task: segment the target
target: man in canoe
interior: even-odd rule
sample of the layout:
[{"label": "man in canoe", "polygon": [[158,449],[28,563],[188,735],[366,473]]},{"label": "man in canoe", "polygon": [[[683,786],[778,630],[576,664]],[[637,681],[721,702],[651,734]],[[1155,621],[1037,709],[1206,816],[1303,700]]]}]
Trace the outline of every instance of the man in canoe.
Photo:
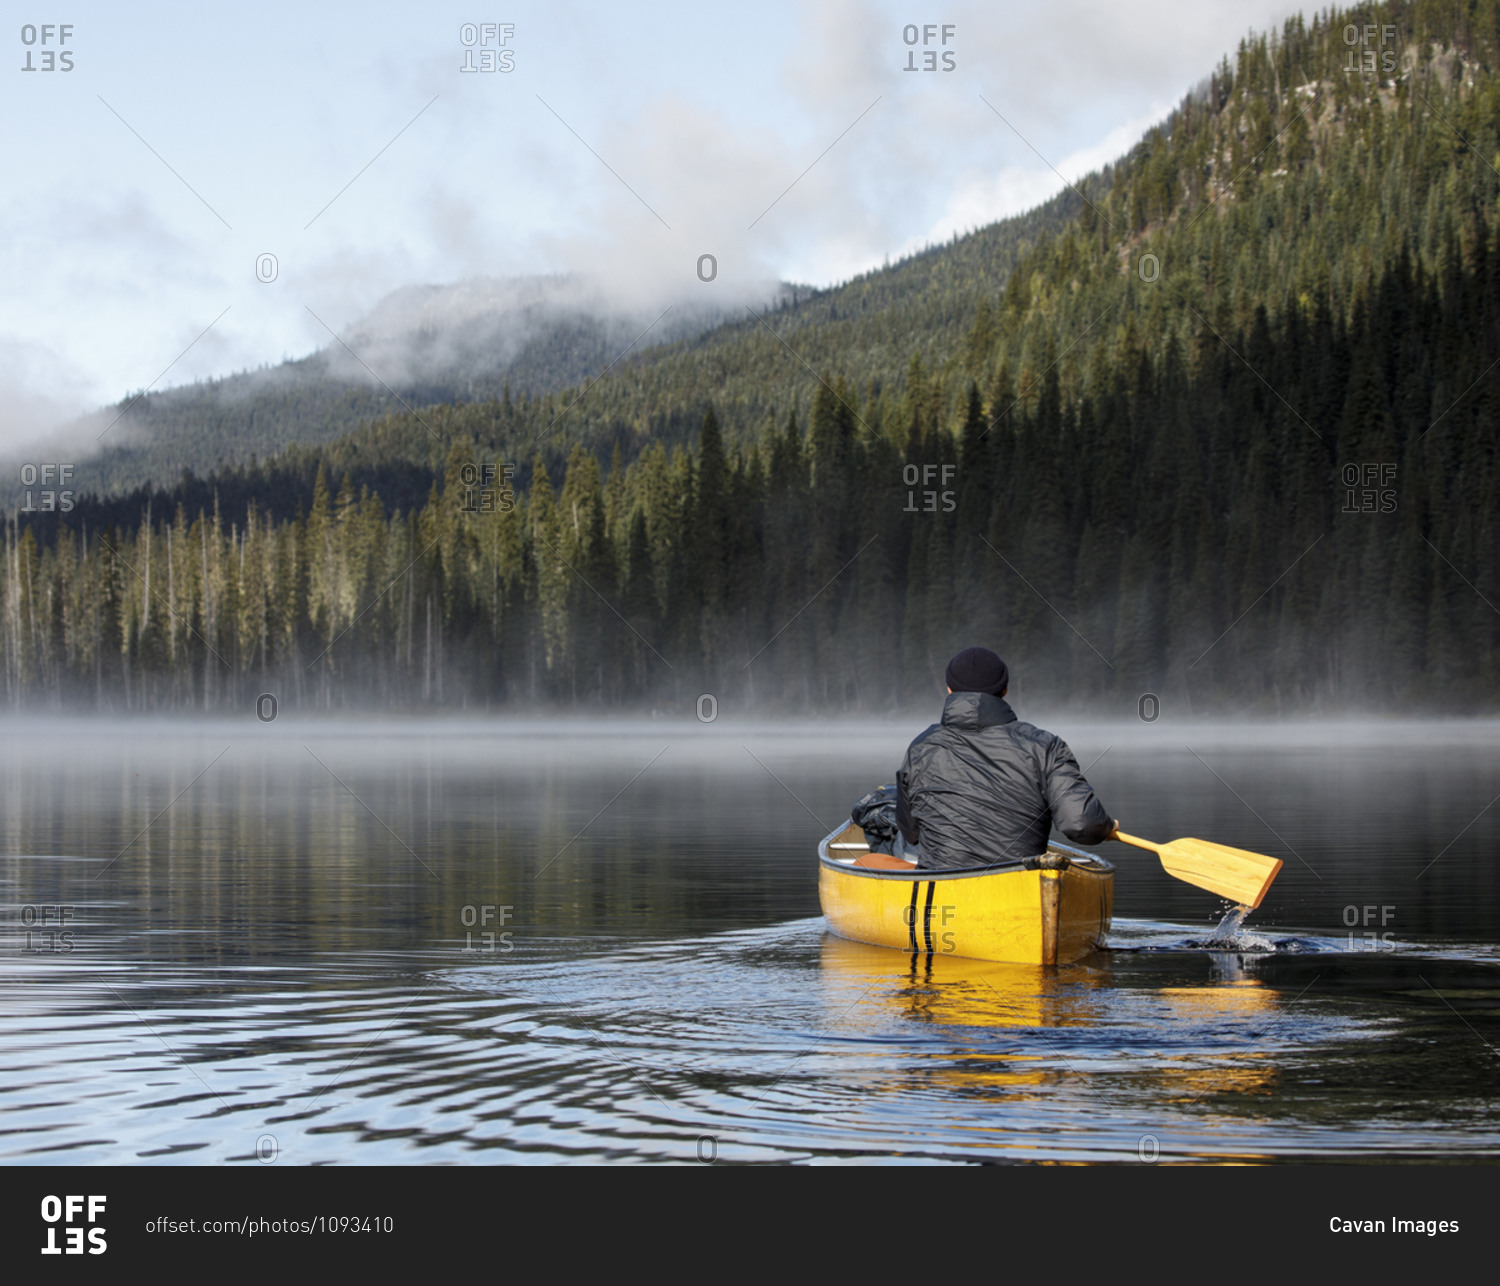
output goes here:
[{"label": "man in canoe", "polygon": [[912,741],[897,777],[897,826],[908,845],[920,844],[919,869],[953,869],[1012,864],[1045,853],[1053,826],[1070,840],[1091,846],[1111,837],[1118,827],[1095,795],[1068,746],[1055,735],[1019,720],[1003,697],[1008,689],[1008,669],[1000,657],[988,649],[970,646],[954,657],[945,671],[948,691],[941,720]]}]

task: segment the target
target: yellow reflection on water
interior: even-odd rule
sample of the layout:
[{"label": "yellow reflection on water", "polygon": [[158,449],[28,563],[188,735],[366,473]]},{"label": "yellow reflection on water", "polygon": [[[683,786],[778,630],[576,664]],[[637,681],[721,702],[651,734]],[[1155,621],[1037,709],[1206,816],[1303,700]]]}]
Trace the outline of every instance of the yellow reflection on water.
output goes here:
[{"label": "yellow reflection on water", "polygon": [[[1108,963],[1054,969],[921,953],[906,953],[829,936],[824,937],[822,959],[824,977],[834,983],[829,998],[846,1013],[837,1026],[845,1034],[888,1035],[906,1023],[976,1029],[1019,1028],[1031,1029],[1092,1024],[1100,1020],[1109,980]],[[1044,1039],[1029,1049],[997,1050],[960,1042],[922,1051],[925,1072],[948,1088],[987,1089],[1000,1098],[1034,1097],[1030,1090],[1054,1082],[1067,1071],[1058,1060],[1049,1057]]]},{"label": "yellow reflection on water", "polygon": [[978,960],[940,954],[910,953],[853,942],[828,934],[824,938],[822,960],[824,977],[842,984],[835,993],[858,992],[878,1001],[886,1027],[892,1014],[931,1023],[988,1028],[1080,1025],[1099,1021],[1105,997],[1099,993],[1111,981],[1107,957],[1095,957],[1096,963],[1055,968]]},{"label": "yellow reflection on water", "polygon": [[[828,934],[822,945],[822,971],[829,983],[830,1026],[852,1038],[900,1037],[909,1023],[950,1028],[1029,1030],[1035,1037],[1004,1050],[959,1038],[918,1051],[926,1081],[954,1089],[987,1091],[1000,1100],[1040,1098],[1047,1087],[1089,1080],[1089,1074],[1051,1031],[1072,1027],[1135,1027],[1137,1046],[1092,1079],[1096,1091],[1140,1093],[1183,1104],[1211,1095],[1265,1092],[1278,1077],[1275,1053],[1256,1044],[1277,1017],[1278,993],[1240,970],[1203,985],[1162,987],[1154,990],[1115,988],[1109,955],[1101,953],[1080,964],[1053,968],[903,952],[848,941]],[[1206,1049],[1199,1039],[1248,1022],[1241,1039]],[[1140,1049],[1137,1035],[1142,1025],[1161,1028],[1165,1050]],[[1190,1048],[1167,1052],[1185,1039]]]}]

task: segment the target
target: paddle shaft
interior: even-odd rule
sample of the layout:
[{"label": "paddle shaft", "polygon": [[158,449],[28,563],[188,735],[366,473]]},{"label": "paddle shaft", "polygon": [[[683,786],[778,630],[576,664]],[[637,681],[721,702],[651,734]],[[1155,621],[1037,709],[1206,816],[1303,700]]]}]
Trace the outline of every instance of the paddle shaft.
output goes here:
[{"label": "paddle shaft", "polygon": [[1153,842],[1126,834],[1117,830],[1110,838],[1147,850],[1159,853],[1163,846]]}]

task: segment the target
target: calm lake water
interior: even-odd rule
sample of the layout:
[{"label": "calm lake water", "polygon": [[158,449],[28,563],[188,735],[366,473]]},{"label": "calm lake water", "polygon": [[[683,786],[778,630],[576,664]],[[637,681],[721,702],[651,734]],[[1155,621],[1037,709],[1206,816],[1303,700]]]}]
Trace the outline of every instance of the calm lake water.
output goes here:
[{"label": "calm lake water", "polygon": [[1099,850],[1118,865],[1112,950],[1056,971],[938,958],[931,963],[831,938],[818,915],[815,846],[861,793],[889,779],[918,723],[478,722],[196,723],[0,721],[0,1022],[0,1159],[13,1163],[446,1163],[595,1161],[1381,1159],[1500,1158],[1500,862],[1500,725],[1492,723],[1093,726],[1035,715],[1068,739],[1106,805],[1132,833],[1163,839],[1191,834],[1281,856],[1287,864],[1264,905],[1229,942],[1209,941],[1225,904],[1164,875],[1153,855],[1110,843]]}]

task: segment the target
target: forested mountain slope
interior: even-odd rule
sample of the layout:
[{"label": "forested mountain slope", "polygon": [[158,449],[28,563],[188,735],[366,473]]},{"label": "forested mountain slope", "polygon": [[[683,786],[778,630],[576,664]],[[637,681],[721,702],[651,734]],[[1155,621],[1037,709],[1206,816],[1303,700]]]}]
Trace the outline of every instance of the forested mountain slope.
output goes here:
[{"label": "forested mountain slope", "polygon": [[[87,455],[74,454],[76,478],[97,494],[119,493],[145,485],[170,485],[185,471],[201,475],[268,456],[295,444],[309,446],[330,442],[372,419],[404,407],[498,398],[508,389],[535,395],[592,379],[637,338],[655,314],[608,298],[598,286],[577,278],[558,276],[502,279],[477,278],[445,286],[413,286],[394,292],[327,346],[308,356],[268,368],[127,397],[87,418],[73,435],[86,445]],[[729,309],[709,298],[675,309],[650,329],[648,342],[672,342],[697,335],[721,323]],[[23,505],[25,494],[11,482],[0,494],[0,503]],[[765,292],[772,302],[784,292],[779,286]]]}]

